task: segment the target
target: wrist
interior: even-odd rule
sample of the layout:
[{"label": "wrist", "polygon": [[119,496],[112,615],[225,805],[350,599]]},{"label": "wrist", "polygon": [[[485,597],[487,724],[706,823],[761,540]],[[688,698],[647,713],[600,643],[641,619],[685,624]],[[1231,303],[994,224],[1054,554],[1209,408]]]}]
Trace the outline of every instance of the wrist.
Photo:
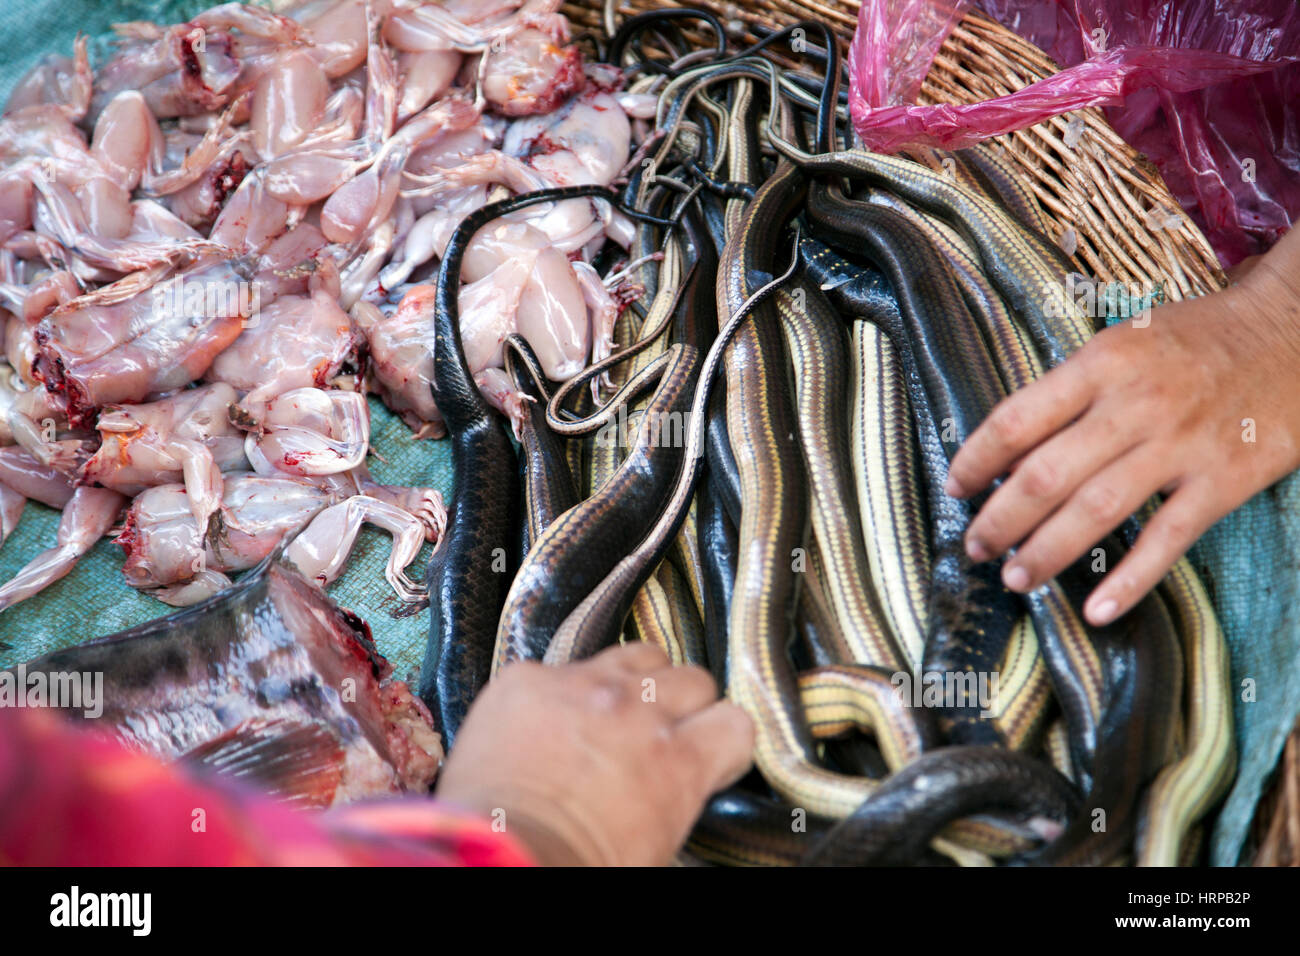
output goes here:
[{"label": "wrist", "polygon": [[567,866],[586,866],[597,865],[600,861],[588,858],[563,835],[555,831],[552,827],[518,811],[505,810],[507,833],[530,852],[539,865],[548,867]]},{"label": "wrist", "polygon": [[1245,279],[1220,293],[1227,298],[1227,310],[1237,322],[1245,323],[1255,334],[1256,345],[1266,355],[1272,355],[1284,361],[1289,368],[1293,368],[1292,360],[1300,361],[1300,289],[1295,286],[1296,281],[1261,263]]},{"label": "wrist", "polygon": [[1224,297],[1225,311],[1235,329],[1229,334],[1235,345],[1226,349],[1232,374],[1240,378],[1250,375],[1255,384],[1242,395],[1251,404],[1241,412],[1252,419],[1264,414],[1270,422],[1267,454],[1261,461],[1260,488],[1300,466],[1300,393],[1294,371],[1300,364],[1300,295],[1294,280],[1265,265],[1266,257],[1245,279],[1216,295]]},{"label": "wrist", "polygon": [[1273,249],[1261,256],[1255,264],[1230,290],[1236,292],[1248,307],[1256,310],[1277,326],[1280,333],[1290,340],[1300,339],[1300,233],[1289,234],[1281,239]]},{"label": "wrist", "polygon": [[496,788],[491,793],[475,790],[464,792],[439,788],[439,798],[500,823],[504,832],[528,850],[539,864],[545,866],[586,866],[609,865],[615,862],[615,857],[578,818],[559,801],[534,793],[519,792],[514,788],[507,792]]}]

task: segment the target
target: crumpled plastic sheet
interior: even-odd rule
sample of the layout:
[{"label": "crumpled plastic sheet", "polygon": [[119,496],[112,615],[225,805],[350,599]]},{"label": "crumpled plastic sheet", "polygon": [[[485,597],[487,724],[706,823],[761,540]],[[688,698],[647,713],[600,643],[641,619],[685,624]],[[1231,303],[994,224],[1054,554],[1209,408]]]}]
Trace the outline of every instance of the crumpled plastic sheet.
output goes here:
[{"label": "crumpled plastic sheet", "polygon": [[1300,6],[1292,0],[1011,0],[983,0],[987,13],[1047,52],[1064,70],[1012,94],[975,104],[911,106],[936,49],[969,5],[966,0],[865,0],[850,57],[850,105],[857,134],[869,148],[892,153],[912,143],[957,150],[991,136],[1030,126],[1053,115],[1088,106],[1108,107],[1108,118],[1123,138],[1155,162],[1177,199],[1207,235],[1225,267],[1269,248],[1300,212]]}]

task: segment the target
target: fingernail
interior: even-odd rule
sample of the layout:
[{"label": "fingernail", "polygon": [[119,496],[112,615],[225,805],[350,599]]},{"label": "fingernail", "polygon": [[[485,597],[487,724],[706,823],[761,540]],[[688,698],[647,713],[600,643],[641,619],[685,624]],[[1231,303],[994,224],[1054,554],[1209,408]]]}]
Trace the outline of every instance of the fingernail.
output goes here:
[{"label": "fingernail", "polygon": [[965,488],[953,476],[949,475],[944,486],[945,493],[951,497],[961,498],[965,496]]},{"label": "fingernail", "polygon": [[1094,604],[1089,615],[1093,624],[1099,626],[1108,624],[1116,617],[1119,607],[1118,602],[1112,599],[1108,599]]},{"label": "fingernail", "polygon": [[1019,592],[1028,590],[1030,583],[1030,574],[1024,567],[1017,565],[1010,565],[1004,570],[1003,577],[1004,583],[1009,589]]},{"label": "fingernail", "polygon": [[977,562],[982,562],[990,560],[993,556],[989,549],[985,546],[983,542],[974,537],[968,537],[966,541],[966,550],[971,559]]}]

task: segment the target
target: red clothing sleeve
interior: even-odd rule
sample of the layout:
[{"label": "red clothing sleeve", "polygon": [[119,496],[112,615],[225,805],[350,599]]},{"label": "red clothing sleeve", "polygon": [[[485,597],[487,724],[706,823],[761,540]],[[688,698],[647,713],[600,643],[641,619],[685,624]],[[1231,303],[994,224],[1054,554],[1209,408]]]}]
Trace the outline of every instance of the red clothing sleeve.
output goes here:
[{"label": "red clothing sleeve", "polygon": [[405,797],[319,812],[294,810],[265,797],[212,780],[190,777],[183,769],[125,749],[111,739],[72,728],[50,711],[0,708],[0,864],[58,866],[321,865],[527,865],[533,861],[517,843],[482,819],[458,813],[427,798]]}]

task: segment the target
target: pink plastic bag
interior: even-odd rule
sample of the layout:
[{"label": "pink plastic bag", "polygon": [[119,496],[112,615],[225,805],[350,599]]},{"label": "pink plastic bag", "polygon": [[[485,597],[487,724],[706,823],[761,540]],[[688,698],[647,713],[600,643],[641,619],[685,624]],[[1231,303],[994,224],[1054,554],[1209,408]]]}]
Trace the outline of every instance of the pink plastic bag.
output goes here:
[{"label": "pink plastic bag", "polygon": [[1272,245],[1300,212],[1300,4],[1285,0],[984,0],[986,12],[1043,49],[1065,69],[1012,95],[970,105],[910,106],[941,42],[968,7],[967,0],[864,0],[850,56],[850,105],[856,131],[869,148],[890,153],[912,144],[957,149],[1083,106],[1105,106],[1118,133],[1154,161],[1177,198],[1205,232],[1226,266]]}]

